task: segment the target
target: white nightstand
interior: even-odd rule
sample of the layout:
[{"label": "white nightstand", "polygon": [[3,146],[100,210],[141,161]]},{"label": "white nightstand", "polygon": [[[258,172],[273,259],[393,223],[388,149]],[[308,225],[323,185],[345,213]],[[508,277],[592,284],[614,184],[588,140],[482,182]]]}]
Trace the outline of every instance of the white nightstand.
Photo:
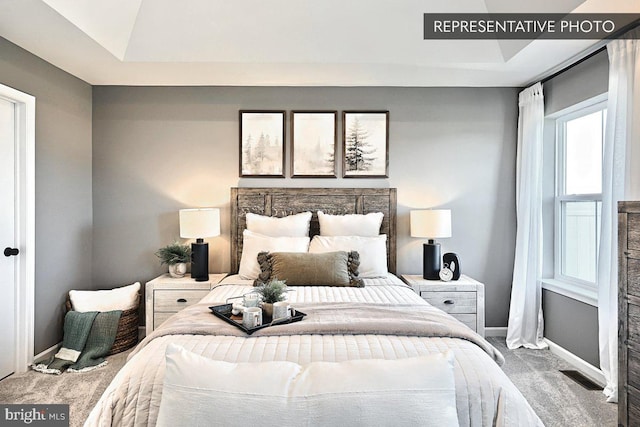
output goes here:
[{"label": "white nightstand", "polygon": [[456,281],[445,282],[438,280],[426,280],[420,275],[401,275],[402,279],[413,288],[413,290],[432,305],[450,314],[484,337],[485,331],[485,318],[484,285],[481,283],[465,275],[461,275],[460,279]]},{"label": "white nightstand", "polygon": [[172,278],[168,273],[160,276],[146,283],[145,288],[146,298],[145,302],[146,316],[146,335],[148,335],[157,327],[163,323],[166,319],[184,308],[199,302],[202,298],[208,294],[212,287],[219,283],[228,274],[209,274],[209,280],[201,282],[196,281],[188,274],[181,278]]}]

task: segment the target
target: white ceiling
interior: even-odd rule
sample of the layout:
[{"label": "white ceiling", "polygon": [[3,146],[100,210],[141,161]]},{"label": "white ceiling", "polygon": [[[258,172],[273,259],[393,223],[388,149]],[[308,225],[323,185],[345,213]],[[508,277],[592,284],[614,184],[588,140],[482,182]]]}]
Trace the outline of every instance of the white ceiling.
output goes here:
[{"label": "white ceiling", "polygon": [[422,40],[422,13],[463,12],[640,12],[640,0],[458,0],[454,2],[438,0],[152,0],[0,0],[0,35],[62,69],[94,85],[240,85],[331,86],[522,86],[593,46],[596,41],[490,41]]}]

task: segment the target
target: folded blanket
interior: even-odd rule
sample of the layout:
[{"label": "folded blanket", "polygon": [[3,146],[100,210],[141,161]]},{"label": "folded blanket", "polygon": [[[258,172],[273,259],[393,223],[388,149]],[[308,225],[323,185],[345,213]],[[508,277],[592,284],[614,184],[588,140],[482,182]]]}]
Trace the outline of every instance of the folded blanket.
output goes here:
[{"label": "folded blanket", "polygon": [[[276,325],[256,331],[250,337],[294,335],[383,335],[460,338],[472,342],[478,346],[500,365],[505,362],[501,353],[479,335],[451,316],[426,304],[409,304],[350,303],[337,303],[295,304],[295,308],[307,314],[303,321],[287,324]],[[208,308],[211,304],[199,303],[186,308],[170,318],[161,327],[145,338],[129,356],[131,358],[152,340],[160,336],[171,335],[211,335],[242,336],[249,337],[244,331],[214,316]]]},{"label": "folded blanket", "polygon": [[112,311],[99,313],[95,318],[84,348],[76,363],[69,367],[69,372],[84,372],[92,370],[107,364],[105,357],[110,350],[114,343],[119,321],[122,313],[121,309]]},{"label": "folded blanket", "polygon": [[84,312],[70,311],[65,315],[63,344],[61,349],[48,361],[33,366],[34,370],[44,373],[59,375],[67,369],[73,367],[75,371],[89,370],[103,365],[105,361],[103,357],[107,354],[114,342],[121,311],[115,311],[102,313],[96,312]]}]

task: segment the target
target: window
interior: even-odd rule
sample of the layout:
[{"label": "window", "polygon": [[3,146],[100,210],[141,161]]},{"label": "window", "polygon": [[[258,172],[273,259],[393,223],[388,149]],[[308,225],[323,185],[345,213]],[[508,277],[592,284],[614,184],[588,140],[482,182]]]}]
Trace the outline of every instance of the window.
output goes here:
[{"label": "window", "polygon": [[600,233],[602,190],[602,166],[603,146],[606,117],[606,102],[601,102],[596,104],[567,113],[557,118],[556,123],[556,186],[555,209],[555,252],[554,273],[555,279],[595,290],[597,261]]}]

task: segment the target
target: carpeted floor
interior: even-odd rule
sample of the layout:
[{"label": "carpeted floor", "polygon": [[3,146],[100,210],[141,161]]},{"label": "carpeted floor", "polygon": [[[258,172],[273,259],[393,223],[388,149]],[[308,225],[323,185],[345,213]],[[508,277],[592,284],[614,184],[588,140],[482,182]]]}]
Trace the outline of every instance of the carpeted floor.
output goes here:
[{"label": "carpeted floor", "polygon": [[[488,340],[502,352],[506,360],[503,369],[529,402],[547,427],[613,427],[617,425],[617,405],[606,403],[601,391],[588,391],[559,372],[560,369],[572,369],[569,365],[547,350],[534,350],[520,349],[512,351],[506,349],[503,338],[492,337]],[[0,403],[70,403],[70,426],[81,426],[89,413],[113,377],[124,363],[129,351],[109,357],[109,363],[106,367],[82,374],[65,373],[59,376],[41,374],[33,371],[8,377],[0,382]]]},{"label": "carpeted floor", "polygon": [[534,350],[524,349],[508,350],[504,338],[491,337],[487,340],[497,348],[505,357],[504,371],[521,392],[547,427],[617,427],[617,404],[607,403],[601,390],[591,391],[584,388],[558,371],[574,369],[573,367],[547,350]]},{"label": "carpeted floor", "polygon": [[31,371],[21,374],[10,376],[0,381],[0,403],[70,404],[70,427],[82,426],[90,411],[95,405],[106,388],[116,374],[124,364],[128,355],[133,350],[129,350],[109,357],[107,366],[84,373],[64,373],[60,375],[52,375]]}]

